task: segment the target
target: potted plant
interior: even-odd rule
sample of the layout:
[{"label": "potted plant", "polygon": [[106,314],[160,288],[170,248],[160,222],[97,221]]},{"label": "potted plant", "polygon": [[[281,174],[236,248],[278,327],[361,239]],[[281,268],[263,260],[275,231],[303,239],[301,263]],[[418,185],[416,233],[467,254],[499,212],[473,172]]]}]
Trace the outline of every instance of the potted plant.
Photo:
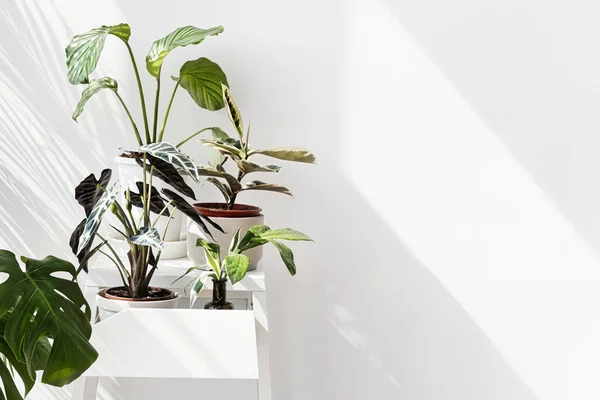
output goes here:
[{"label": "potted plant", "polygon": [[[72,382],[93,364],[99,355],[89,342],[92,330],[90,322],[91,311],[76,281],[76,269],[71,263],[53,256],[49,256],[41,260],[24,257],[20,259],[25,265],[24,271],[12,251],[0,250],[0,275],[8,276],[0,284],[0,382],[0,399],[15,400],[22,400],[36,383],[36,371],[43,371],[41,382],[56,386],[62,386]],[[22,396],[19,388],[25,391]],[[16,382],[17,374],[20,382]],[[69,278],[60,276],[66,274]]]},{"label": "potted plant", "polygon": [[[215,240],[222,248],[233,240],[234,233],[239,228],[242,234],[246,233],[250,227],[264,224],[264,217],[261,213],[262,209],[256,206],[238,203],[237,199],[242,192],[254,190],[269,191],[293,196],[287,187],[258,180],[247,180],[248,176],[259,172],[276,173],[282,168],[277,165],[260,165],[253,162],[254,156],[262,155],[281,160],[313,164],[316,160],[314,155],[307,149],[290,147],[282,148],[254,149],[249,146],[250,125],[245,129],[242,116],[227,86],[222,84],[223,101],[236,132],[236,137],[232,137],[220,128],[207,128],[195,134],[199,134],[206,130],[212,130],[212,139],[200,139],[200,143],[214,150],[214,156],[208,165],[198,167],[198,174],[207,178],[207,181],[214,185],[222,195],[224,201],[219,203],[195,203],[194,207],[199,213],[212,219],[222,227],[225,233],[214,233]],[[196,246],[198,238],[209,239],[204,232],[199,231],[191,226],[188,233],[188,254],[194,264],[205,265],[204,252]],[[262,255],[262,248],[258,247],[247,253],[250,258],[250,270],[255,269]],[[235,172],[228,173],[225,166],[231,166]],[[177,145],[179,147],[194,136],[194,135]]]},{"label": "potted plant", "polygon": [[[228,279],[232,285],[243,279],[250,266],[250,259],[246,253],[253,249],[261,247],[268,243],[272,244],[279,252],[283,262],[292,276],[296,274],[296,267],[292,250],[279,240],[296,241],[313,241],[308,236],[302,233],[288,228],[280,229],[272,229],[264,225],[257,225],[249,228],[242,237],[240,227],[234,232],[231,243],[228,244],[228,251],[222,254],[221,250],[223,247],[219,244],[201,238],[197,238],[197,246],[203,250],[210,270],[198,276],[192,283],[192,292],[190,298],[190,306],[191,308],[209,277],[212,281],[213,287],[212,301],[205,305],[204,309],[233,309],[234,305],[226,300],[226,286]],[[182,277],[199,268],[199,266],[193,266]]]},{"label": "potted plant", "polygon": [[[71,118],[77,119],[92,96],[106,88],[114,93],[128,118],[138,145],[149,145],[163,141],[169,115],[178,87],[185,89],[199,107],[209,110],[220,110],[224,105],[221,93],[221,84],[228,85],[227,77],[218,64],[204,57],[188,61],[181,66],[178,77],[174,78],[175,83],[159,130],[159,107],[161,88],[161,73],[164,60],[170,52],[179,47],[198,44],[208,37],[218,35],[224,31],[222,25],[206,29],[189,26],[179,28],[153,43],[146,57],[146,70],[156,81],[156,88],[152,118],[150,118],[136,60],[129,42],[131,32],[129,24],[120,24],[111,26],[103,26],[75,36],[66,48],[66,60],[69,82],[74,85],[82,84],[87,85]],[[143,123],[140,129],[125,102],[119,93],[117,81],[110,77],[91,78],[90,74],[95,70],[106,40],[110,36],[116,37],[126,46],[135,74],[139,96]],[[137,182],[141,181],[141,173],[134,160],[125,153],[116,158],[119,180],[132,190],[136,189]],[[177,212],[170,221],[165,240],[167,245],[180,240],[183,216]],[[167,225],[167,217],[159,218],[158,227],[161,228]],[[186,253],[184,244],[180,254],[173,254],[172,257],[181,257]],[[156,185],[159,190],[166,187],[157,181]]]},{"label": "potted plant", "polygon": [[[104,169],[98,180],[93,173],[86,178],[75,188],[75,198],[84,209],[86,216],[75,229],[70,240],[70,245],[80,262],[80,269],[86,270],[88,260],[97,252],[102,253],[114,263],[122,280],[122,286],[101,290],[96,297],[100,320],[106,318],[125,308],[172,308],[177,304],[178,294],[167,289],[149,286],[162,254],[167,230],[174,214],[178,210],[192,219],[208,236],[210,234],[205,223],[210,223],[216,230],[222,230],[219,226],[197,212],[179,193],[187,194],[194,198],[193,190],[186,184],[181,176],[180,171],[185,171],[194,181],[198,179],[196,168],[191,159],[168,143],[162,142],[143,146],[127,151],[127,155],[133,159],[140,165],[142,173],[142,181],[136,182],[137,190],[131,190],[128,186],[123,193],[124,201],[122,205],[117,199],[123,185],[118,181],[109,186],[112,173],[111,169]],[[98,232],[102,221],[109,209],[120,224],[119,228],[111,224],[110,227],[126,241],[129,247],[127,254],[127,267],[108,240]],[[168,219],[162,232],[157,227],[158,219],[164,216]],[[170,187],[157,190],[155,178],[161,180]],[[138,219],[131,210],[136,209],[141,210],[141,215]],[[92,248],[94,237],[100,238],[100,243]],[[106,245],[108,252],[103,250]]]}]

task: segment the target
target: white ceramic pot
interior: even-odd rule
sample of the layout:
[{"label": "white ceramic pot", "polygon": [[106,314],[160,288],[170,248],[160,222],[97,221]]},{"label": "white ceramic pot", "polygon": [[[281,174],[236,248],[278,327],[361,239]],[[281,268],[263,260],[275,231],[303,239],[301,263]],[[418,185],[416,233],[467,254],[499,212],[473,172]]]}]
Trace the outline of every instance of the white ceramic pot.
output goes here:
[{"label": "white ceramic pot", "polygon": [[133,301],[108,298],[104,296],[106,289],[102,289],[96,295],[96,303],[98,311],[96,321],[100,321],[110,317],[125,309],[132,308],[141,309],[139,308],[149,309],[170,309],[177,308],[180,299],[178,293],[174,293],[175,297],[163,300],[139,300]]},{"label": "white ceramic pot", "polygon": [[[118,166],[118,171],[119,179],[122,185],[123,189],[120,194],[119,202],[124,202],[124,193],[127,186],[131,191],[139,192],[135,182],[143,182],[143,169],[137,163],[135,159],[123,157],[116,157],[116,162]],[[181,234],[184,215],[177,210],[174,214],[173,219],[170,223],[165,237],[165,241],[170,242],[181,240]],[[152,185],[159,191],[163,188],[173,189],[168,184],[157,178],[153,178]],[[168,220],[168,216],[162,215],[155,227],[162,233]],[[133,207],[132,212],[136,219],[140,217],[142,213],[141,209],[137,207]],[[156,214],[152,213],[152,220],[156,219]],[[118,234],[112,237],[119,238]]]},{"label": "white ceramic pot", "polygon": [[[264,224],[264,217],[262,214],[254,217],[236,217],[232,218],[214,217],[208,217],[221,227],[225,233],[222,233],[213,228],[210,228],[215,242],[220,245],[222,259],[227,255],[227,250],[237,229],[241,226],[241,238],[252,226]],[[188,257],[190,258],[194,266],[200,266],[204,269],[210,269],[207,265],[203,247],[196,247],[196,242],[199,237],[209,241],[214,241],[208,237],[196,223],[188,221],[187,247]],[[243,253],[250,258],[250,263],[249,270],[254,270],[263,255],[263,248],[261,246],[249,250]]]}]

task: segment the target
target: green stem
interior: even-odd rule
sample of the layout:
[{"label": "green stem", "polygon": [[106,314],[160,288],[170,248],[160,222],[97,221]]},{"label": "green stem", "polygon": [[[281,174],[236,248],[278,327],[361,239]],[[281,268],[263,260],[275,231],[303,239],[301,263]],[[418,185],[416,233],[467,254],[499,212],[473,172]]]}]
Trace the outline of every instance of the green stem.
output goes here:
[{"label": "green stem", "polygon": [[181,147],[185,143],[201,133],[205,131],[214,129],[214,127],[210,127],[202,129],[201,130],[196,132],[175,146],[177,148]]},{"label": "green stem", "polygon": [[154,144],[157,140],[157,135],[158,113],[159,108],[160,92],[160,71],[157,77],[157,86],[155,98],[154,116],[153,127],[153,142]]},{"label": "green stem", "polygon": [[178,80],[175,86],[170,99],[164,118],[163,123],[158,139],[159,142],[162,142],[164,133],[169,115],[171,107],[175,97],[176,92],[180,84],[180,80]]},{"label": "green stem", "polygon": [[149,224],[149,217],[145,211],[146,207],[145,206],[147,200],[148,194],[147,181],[146,177],[147,165],[147,155],[148,154],[144,153],[143,164],[144,162],[143,173],[143,204],[142,202],[143,210],[142,208],[143,214],[144,226],[148,226]]},{"label": "green stem", "polygon": [[155,227],[159,219],[168,208],[168,206],[172,204],[173,202],[173,200],[170,200],[163,208],[159,214],[157,216],[155,220],[152,225],[152,227]]},{"label": "green stem", "polygon": [[146,107],[145,98],[141,81],[136,61],[132,50],[127,40],[123,40],[127,47],[134,70],[136,77],[141,104],[143,117],[144,121],[145,131],[147,144],[150,143],[150,136],[148,120]]},{"label": "green stem", "polygon": [[101,253],[113,262],[116,266],[125,288],[127,288],[128,292],[131,297],[132,294],[131,289],[127,283],[123,274],[116,260],[107,253],[102,250],[99,250],[100,254]]},{"label": "green stem", "polygon": [[129,110],[121,96],[117,93],[119,92],[114,91],[115,94],[119,100],[125,110],[128,117],[131,123],[139,145],[143,145],[143,143],[138,129],[136,124],[135,123]]}]

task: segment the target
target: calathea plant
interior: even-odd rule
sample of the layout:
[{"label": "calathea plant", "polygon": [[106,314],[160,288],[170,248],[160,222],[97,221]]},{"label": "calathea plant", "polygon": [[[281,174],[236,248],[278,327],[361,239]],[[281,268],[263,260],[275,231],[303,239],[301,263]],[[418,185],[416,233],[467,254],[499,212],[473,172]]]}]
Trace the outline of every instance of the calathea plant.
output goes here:
[{"label": "calathea plant", "polygon": [[[163,63],[168,54],[178,47],[198,44],[208,37],[217,35],[223,32],[223,26],[202,29],[191,26],[181,27],[153,43],[146,57],[146,69],[156,82],[156,89],[152,121],[149,120],[145,97],[136,60],[129,42],[131,32],[129,24],[120,24],[111,26],[102,26],[85,33],[75,36],[66,48],[66,60],[69,82],[74,85],[81,84],[87,85],[72,116],[75,121],[82,112],[86,103],[94,95],[106,88],[115,94],[123,108],[131,124],[138,144],[150,144],[162,141],[170,111],[178,88],[183,87],[190,95],[199,107],[209,110],[218,110],[224,106],[221,93],[221,84],[228,85],[226,75],[217,64],[204,57],[188,61],[182,65],[168,104],[159,130],[159,107],[161,88],[161,75]],[[136,78],[143,120],[143,128],[141,132],[123,99],[118,92],[118,82],[109,76],[91,79],[90,75],[96,68],[106,40],[108,36],[116,37],[126,46]]]},{"label": "calathea plant", "polygon": [[[280,241],[313,241],[308,236],[302,233],[288,228],[280,229],[272,229],[264,225],[257,225],[252,227],[242,236],[239,227],[234,234],[226,254],[222,254],[221,245],[198,237],[196,245],[203,248],[207,262],[210,270],[198,276],[192,284],[192,291],[190,299],[192,307],[208,278],[213,280],[213,301],[207,304],[205,308],[233,309],[233,305],[226,301],[225,285],[228,279],[234,284],[243,279],[247,273],[250,262],[249,257],[243,253],[251,249],[270,243],[278,250],[284,264],[292,276],[296,274],[296,267],[292,250]],[[182,277],[201,267],[195,266],[187,270]]]},{"label": "calathea plant", "polygon": [[[178,148],[196,135],[208,130],[212,131],[212,139],[200,139],[200,143],[215,150],[214,155],[209,165],[197,167],[199,175],[207,177],[207,180],[217,188],[225,200],[221,208],[231,211],[235,205],[237,197],[242,191],[257,190],[269,191],[292,195],[291,191],[287,188],[276,184],[268,183],[258,180],[253,180],[243,183],[244,178],[248,175],[257,172],[274,173],[279,172],[281,167],[277,165],[259,165],[249,160],[256,155],[262,155],[281,160],[305,163],[315,163],[316,159],[313,153],[306,149],[293,147],[258,149],[251,148],[249,144],[250,130],[250,124],[245,128],[241,113],[236,104],[227,85],[222,85],[222,92],[223,100],[236,133],[233,138],[223,130],[217,127],[205,128],[178,144]],[[231,174],[226,171],[225,165],[229,160],[237,172]]]},{"label": "calathea plant", "polygon": [[[192,160],[169,143],[163,142],[143,146],[126,152],[128,156],[136,159],[143,172],[143,180],[137,183],[138,193],[127,188],[124,192],[125,204],[121,205],[117,200],[117,195],[121,189],[120,182],[110,183],[112,173],[111,169],[104,169],[98,180],[93,173],[86,178],[75,188],[75,198],[84,209],[86,216],[75,229],[70,240],[70,245],[80,262],[80,269],[86,269],[89,258],[97,252],[101,252],[115,264],[122,279],[123,287],[114,289],[114,296],[136,298],[159,297],[157,293],[151,293],[149,286],[164,247],[164,239],[170,220],[175,210],[179,210],[198,224],[206,234],[210,235],[205,223],[211,224],[215,229],[222,231],[220,227],[199,213],[183,198],[181,194],[195,199],[194,191],[185,183],[181,173],[188,174],[193,180],[198,181],[196,168]],[[129,245],[128,259],[129,269],[125,266],[109,242],[98,231],[104,216],[109,210],[115,215],[122,227],[111,226]],[[164,232],[159,232],[156,226],[158,220],[162,215],[169,216]],[[165,182],[175,190],[164,188],[159,192],[152,184],[155,178]],[[131,211],[134,206],[141,209],[140,217],[136,219]],[[101,242],[92,248],[93,240],[96,236]],[[109,251],[104,251],[105,246]]]},{"label": "calathea plant", "polygon": [[[76,281],[76,268],[70,263],[52,256],[40,260],[24,257],[20,257],[25,266],[24,270],[12,252],[0,249],[0,278],[5,277],[0,286],[0,380],[2,384],[0,388],[0,400],[22,400],[36,383],[36,371],[43,371],[41,382],[57,386],[62,386],[73,381],[92,365],[99,355],[89,342],[92,329],[90,323],[90,309]],[[20,394],[19,387],[24,389],[25,395]],[[61,278],[60,274],[66,275],[72,279]],[[14,382],[17,378],[21,383]]]}]

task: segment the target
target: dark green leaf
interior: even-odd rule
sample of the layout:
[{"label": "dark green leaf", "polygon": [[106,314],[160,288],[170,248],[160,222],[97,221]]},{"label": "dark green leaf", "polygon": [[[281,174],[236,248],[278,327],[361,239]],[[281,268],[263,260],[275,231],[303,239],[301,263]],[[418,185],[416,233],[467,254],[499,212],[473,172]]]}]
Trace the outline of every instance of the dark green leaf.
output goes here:
[{"label": "dark green leaf", "polygon": [[[159,214],[164,210],[165,204],[159,192],[153,184],[150,196],[150,209],[154,214]],[[139,193],[137,193],[130,191],[130,201],[132,205],[139,208],[143,208],[143,204],[142,197],[144,189],[144,183],[137,181],[136,184]],[[169,210],[167,209],[163,215],[169,215]],[[150,185],[146,184],[147,191],[149,191],[149,186]]]},{"label": "dark green leaf", "polygon": [[232,175],[223,170],[220,170],[216,168],[208,166],[199,166],[197,169],[199,176],[208,176],[222,178],[226,180],[228,185],[232,192],[236,192],[241,191],[242,187],[239,181]]},{"label": "dark green leaf", "polygon": [[30,376],[34,376],[34,365],[40,358],[36,349],[40,342],[52,337],[52,344],[42,378],[42,382],[58,386],[68,384],[81,375],[96,359],[98,355],[88,341],[92,331],[89,321],[91,315],[89,307],[77,283],[69,279],[58,278],[53,274],[66,273],[74,278],[76,272],[74,266],[69,262],[50,256],[42,260],[22,258],[25,263],[25,271],[22,270],[13,253],[2,249],[0,253],[0,272],[8,274],[8,279],[0,285],[0,318],[10,314],[6,323],[4,337],[18,360],[27,364]]},{"label": "dark green leaf", "polygon": [[112,169],[104,169],[101,173],[99,181],[97,180],[94,174],[91,174],[84,179],[75,189],[75,198],[80,205],[84,208],[86,216],[89,216],[92,210],[98,201],[102,196],[104,192],[103,188],[106,189],[110,181],[112,174]]},{"label": "dark green leaf", "polygon": [[257,225],[250,228],[246,233],[240,242],[238,246],[238,250],[240,253],[247,250],[267,243],[267,239],[262,239],[261,236],[264,232],[271,230],[268,226],[264,225]]},{"label": "dark green leaf", "polygon": [[221,90],[221,85],[225,86],[228,85],[227,77],[219,65],[206,58],[203,57],[196,60],[185,62],[181,68],[179,81],[181,86],[187,91],[199,107],[213,111],[221,109],[224,105]]},{"label": "dark green leaf", "polygon": [[228,203],[232,195],[233,195],[229,187],[217,179],[212,177],[208,177],[207,181],[214,185],[221,193],[225,199],[226,202]]},{"label": "dark green leaf", "polygon": [[146,58],[146,67],[149,73],[155,77],[159,77],[164,59],[172,50],[178,47],[183,47],[189,45],[201,43],[207,36],[215,36],[223,32],[224,28],[219,26],[207,29],[202,29],[191,26],[187,26],[178,28],[166,36],[154,42]]},{"label": "dark green leaf", "polygon": [[114,202],[120,189],[119,182],[117,181],[103,193],[102,197],[98,201],[87,218],[83,233],[80,236],[77,254],[79,254],[92,240],[99,227],[105,213]]},{"label": "dark green leaf", "polygon": [[82,93],[81,98],[71,118],[76,121],[79,116],[83,111],[85,105],[91,97],[103,89],[109,89],[117,92],[118,87],[117,82],[113,79],[109,77],[99,78],[101,79],[92,80],[90,83],[84,90]]},{"label": "dark green leaf", "polygon": [[176,193],[168,189],[165,188],[161,190],[164,195],[171,200],[172,200],[177,209],[183,213],[199,225],[209,237],[214,238],[206,226],[204,222],[205,220],[207,222],[216,229],[223,233],[224,233],[223,229],[217,224],[208,218],[200,214],[184,199]]},{"label": "dark green leaf", "polygon": [[66,48],[66,61],[68,72],[68,79],[71,84],[85,84],[89,83],[89,74],[95,70],[101,53],[103,49],[106,37],[110,34],[114,35],[127,42],[130,36],[130,27],[126,23],[112,26],[102,26],[80,35],[75,36]]},{"label": "dark green leaf", "polygon": [[[157,178],[165,182],[183,194],[195,200],[196,198],[193,189],[186,183],[181,175],[173,165],[149,154],[147,154],[147,160],[148,164],[146,165],[147,171],[150,171],[150,166],[155,166],[153,178]],[[143,169],[143,160],[138,158],[136,161]]]}]

